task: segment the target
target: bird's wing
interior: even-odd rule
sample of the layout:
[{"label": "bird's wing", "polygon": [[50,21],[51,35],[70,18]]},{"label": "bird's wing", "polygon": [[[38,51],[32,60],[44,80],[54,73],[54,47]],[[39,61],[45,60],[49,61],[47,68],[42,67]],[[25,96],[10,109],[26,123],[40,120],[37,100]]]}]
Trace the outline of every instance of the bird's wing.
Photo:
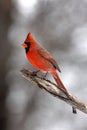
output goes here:
[{"label": "bird's wing", "polygon": [[56,68],[60,73],[61,71],[57,63],[54,59],[45,49],[41,48],[37,50],[39,51],[38,52],[40,55],[41,56],[52,64],[54,68]]}]

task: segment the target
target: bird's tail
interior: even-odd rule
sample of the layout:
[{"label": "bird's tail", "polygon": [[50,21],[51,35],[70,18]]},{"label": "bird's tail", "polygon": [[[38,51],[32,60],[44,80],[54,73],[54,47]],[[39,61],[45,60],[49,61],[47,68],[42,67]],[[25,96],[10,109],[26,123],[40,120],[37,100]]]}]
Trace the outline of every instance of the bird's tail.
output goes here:
[{"label": "bird's tail", "polygon": [[56,82],[58,86],[59,87],[64,90],[64,91],[68,93],[67,90],[60,79],[56,71],[54,71],[51,73]]}]

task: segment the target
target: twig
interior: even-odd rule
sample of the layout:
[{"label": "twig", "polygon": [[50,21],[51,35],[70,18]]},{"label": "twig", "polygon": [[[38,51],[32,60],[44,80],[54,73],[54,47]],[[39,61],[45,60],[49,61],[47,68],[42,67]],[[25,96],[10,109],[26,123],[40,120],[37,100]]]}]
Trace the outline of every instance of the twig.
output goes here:
[{"label": "twig", "polygon": [[87,103],[85,103],[76,97],[70,94],[71,93],[65,93],[61,88],[60,90],[60,86],[58,89],[58,86],[53,83],[45,78],[43,78],[39,76],[28,70],[24,69],[23,69],[19,72],[21,72],[22,76],[26,79],[30,81],[33,81],[33,83],[36,83],[38,87],[42,88],[49,92],[51,94],[57,97],[63,101],[67,103],[72,106],[73,110],[73,113],[76,113],[76,109],[78,109],[83,112],[87,114]]}]

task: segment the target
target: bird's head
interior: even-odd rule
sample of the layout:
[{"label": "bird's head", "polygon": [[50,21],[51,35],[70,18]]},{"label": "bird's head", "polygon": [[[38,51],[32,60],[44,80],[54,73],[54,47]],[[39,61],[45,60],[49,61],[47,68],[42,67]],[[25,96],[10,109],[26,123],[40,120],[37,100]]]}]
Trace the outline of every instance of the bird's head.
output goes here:
[{"label": "bird's head", "polygon": [[26,52],[26,54],[29,50],[32,43],[33,44],[34,43],[34,39],[31,33],[29,32],[27,36],[25,41],[23,41],[25,42],[20,45],[24,48],[25,48]]}]

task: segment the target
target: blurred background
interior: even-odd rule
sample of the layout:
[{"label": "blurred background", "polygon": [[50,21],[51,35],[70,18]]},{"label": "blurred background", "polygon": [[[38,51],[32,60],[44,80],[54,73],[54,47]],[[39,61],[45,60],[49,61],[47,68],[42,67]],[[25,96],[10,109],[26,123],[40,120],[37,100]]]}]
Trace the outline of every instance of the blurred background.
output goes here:
[{"label": "blurred background", "polygon": [[[49,51],[59,64],[62,72],[60,76],[63,82],[70,92],[78,97],[87,103],[87,0],[27,0],[0,0],[0,130],[74,130],[87,130],[87,115],[79,111],[77,115],[72,114],[72,110],[71,107],[44,91],[35,86],[27,81],[21,76],[20,71],[23,68],[27,68],[33,70],[34,68],[30,65],[26,59],[24,49],[19,46],[25,39],[28,32],[32,32],[32,33],[40,43]],[[47,75],[49,79],[54,81],[50,75]]]}]

